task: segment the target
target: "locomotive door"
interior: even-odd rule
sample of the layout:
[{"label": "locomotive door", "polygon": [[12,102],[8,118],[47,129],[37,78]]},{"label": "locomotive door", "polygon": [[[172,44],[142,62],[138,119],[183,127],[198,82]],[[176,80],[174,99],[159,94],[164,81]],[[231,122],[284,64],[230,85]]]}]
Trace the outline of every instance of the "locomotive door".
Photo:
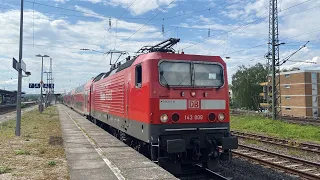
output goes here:
[{"label": "locomotive door", "polygon": [[[125,85],[125,95],[126,93],[125,99],[126,97],[125,101],[126,105],[125,103],[125,114],[126,120],[129,120],[129,96],[130,98],[129,91],[130,91],[129,88],[129,78],[128,81]],[[132,73],[129,73],[129,77],[131,74]]]}]

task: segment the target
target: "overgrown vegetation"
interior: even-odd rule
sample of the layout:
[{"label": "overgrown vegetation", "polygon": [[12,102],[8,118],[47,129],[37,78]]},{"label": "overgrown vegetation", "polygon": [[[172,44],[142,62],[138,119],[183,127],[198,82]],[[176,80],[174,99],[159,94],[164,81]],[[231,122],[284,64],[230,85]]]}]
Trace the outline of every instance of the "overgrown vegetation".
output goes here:
[{"label": "overgrown vegetation", "polygon": [[[22,118],[21,125],[21,137],[15,137],[15,120],[11,120],[1,124],[0,125],[0,179],[12,178],[10,179],[69,179],[67,165],[64,150],[62,144],[60,124],[58,113],[56,107],[49,107],[41,114],[36,110],[25,113]],[[6,177],[2,178],[2,174],[6,173]]]},{"label": "overgrown vegetation", "polygon": [[0,166],[0,174],[9,173],[11,170],[12,169],[6,166]]},{"label": "overgrown vegetation", "polygon": [[22,150],[18,149],[20,150],[15,150],[15,154],[18,155],[30,155],[30,152],[28,151]]},{"label": "overgrown vegetation", "polygon": [[233,101],[233,107],[238,108],[245,108],[251,110],[258,110],[261,97],[260,99],[259,93],[262,92],[262,88],[259,83],[265,82],[267,77],[268,73],[266,69],[262,64],[259,63],[255,65],[250,67],[240,66],[236,73],[232,76],[232,84],[233,98],[232,103]]},{"label": "overgrown vegetation", "polygon": [[263,133],[272,136],[283,138],[303,141],[307,141],[320,143],[320,128],[315,126],[309,125],[303,125],[293,124],[285,122],[278,120],[274,120],[270,119],[260,116],[252,116],[246,115],[248,116],[231,116],[231,129],[248,132],[259,133]]},{"label": "overgrown vegetation", "polygon": [[50,166],[55,166],[56,164],[56,162],[54,161],[49,161],[48,164]]}]

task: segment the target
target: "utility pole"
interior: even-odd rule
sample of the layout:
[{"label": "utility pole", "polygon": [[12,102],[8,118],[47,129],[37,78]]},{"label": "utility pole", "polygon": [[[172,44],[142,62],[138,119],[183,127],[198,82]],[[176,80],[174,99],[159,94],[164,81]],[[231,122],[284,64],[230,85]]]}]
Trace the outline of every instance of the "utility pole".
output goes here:
[{"label": "utility pole", "polygon": [[50,66],[49,73],[50,71],[49,78],[49,85],[50,83],[49,90],[49,106],[51,104],[53,92],[52,91],[53,87],[51,87],[51,84],[53,84],[52,77],[52,58],[50,58]]},{"label": "utility pole", "polygon": [[37,57],[41,57],[42,59],[41,74],[41,79],[40,84],[41,82],[41,88],[40,86],[41,90],[41,101],[39,105],[39,109],[40,113],[42,113],[44,109],[43,104],[43,57],[51,57],[47,55],[42,55],[38,54],[38,55],[35,56]]},{"label": "utility pole", "polygon": [[21,105],[22,79],[22,68],[21,68],[23,45],[23,10],[24,2],[25,1],[21,0],[21,4],[20,21],[20,31],[19,48],[19,60],[18,77],[18,82],[17,99],[17,103],[16,108],[17,112],[16,125],[15,134],[16,136],[20,136],[21,118]]},{"label": "utility pole", "polygon": [[45,107],[48,107],[48,91],[49,77],[49,72],[44,72],[47,76],[47,82],[46,80],[47,86],[47,87],[45,91],[46,91],[46,98],[45,103]]},{"label": "utility pole", "polygon": [[[268,47],[267,62],[268,74],[268,78],[269,80],[269,75],[271,71],[272,77],[271,81],[272,91],[271,89],[272,97],[271,109],[272,113],[272,119],[276,119],[281,110],[280,82],[279,56],[279,41],[278,37],[279,33],[278,28],[278,15],[277,4],[277,0],[270,0],[269,6],[269,40]],[[269,94],[268,92],[268,97],[269,97],[270,92]],[[270,98],[268,98],[269,100],[268,101],[270,102]],[[278,75],[275,74],[278,73]]]}]

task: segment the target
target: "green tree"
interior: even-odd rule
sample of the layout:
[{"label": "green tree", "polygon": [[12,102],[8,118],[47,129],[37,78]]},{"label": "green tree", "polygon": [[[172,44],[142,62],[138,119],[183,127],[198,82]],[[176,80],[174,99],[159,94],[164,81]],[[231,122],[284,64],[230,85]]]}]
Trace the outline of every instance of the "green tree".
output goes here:
[{"label": "green tree", "polygon": [[262,92],[262,86],[258,85],[262,82],[266,82],[268,73],[266,67],[259,63],[251,67],[239,66],[239,68],[236,73],[232,76],[232,82],[233,100],[234,106],[240,108],[246,108],[252,110],[258,110],[260,101],[260,98],[259,93]]}]

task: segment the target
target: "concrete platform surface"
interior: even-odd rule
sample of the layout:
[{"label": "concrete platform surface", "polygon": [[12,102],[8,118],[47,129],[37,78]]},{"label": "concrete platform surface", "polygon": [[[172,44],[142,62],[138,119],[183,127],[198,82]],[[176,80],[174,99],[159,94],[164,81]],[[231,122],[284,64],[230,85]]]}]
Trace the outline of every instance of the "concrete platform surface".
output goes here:
[{"label": "concrete platform surface", "polygon": [[124,180],[126,179],[131,180],[171,180],[178,179],[151,161],[107,132],[97,126],[85,118],[69,108],[61,104],[57,105],[63,134],[64,144],[71,180],[88,180],[86,179],[94,180]]}]

